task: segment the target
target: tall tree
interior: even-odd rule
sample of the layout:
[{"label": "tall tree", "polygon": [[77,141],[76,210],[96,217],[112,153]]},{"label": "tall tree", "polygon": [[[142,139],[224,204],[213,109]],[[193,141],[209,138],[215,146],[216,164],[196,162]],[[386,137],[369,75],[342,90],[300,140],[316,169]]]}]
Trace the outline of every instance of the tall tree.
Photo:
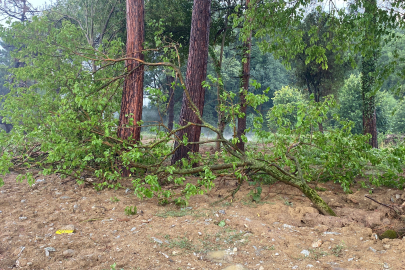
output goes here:
[{"label": "tall tree", "polygon": [[[229,23],[229,17],[234,10],[234,6],[232,4],[230,0],[226,0],[226,11],[224,15],[224,27],[217,32],[222,34],[219,55],[219,60],[216,54],[214,47],[216,42],[214,40],[214,45],[210,47],[209,52],[212,59],[215,72],[216,72],[218,81],[217,86],[217,95],[216,95],[218,103],[217,108],[217,124],[221,134],[223,134],[225,127],[226,123],[224,113],[220,109],[223,102],[221,96],[224,91],[224,85],[222,79],[222,67],[224,52],[225,44],[229,28],[232,27],[228,25]],[[219,151],[220,149],[220,142],[218,141],[216,143],[216,150]],[[219,141],[220,135],[218,133],[217,138]]]},{"label": "tall tree", "polygon": [[[65,0],[57,3],[52,9],[52,20],[59,22],[65,20],[72,21],[82,32],[86,42],[95,49],[100,47],[103,42],[104,51],[109,44],[110,43],[105,41],[111,41],[120,38],[125,42],[125,26],[126,22],[125,13],[125,2],[120,0]],[[94,61],[88,60],[89,64],[92,68],[92,72],[96,72],[99,68]]]},{"label": "tall tree", "polygon": [[[327,43],[333,38],[333,34],[328,23],[329,14],[314,11],[307,15],[300,27],[304,32],[302,38],[305,46],[303,51],[296,54],[292,62],[294,68],[298,86],[307,88],[309,94],[313,94],[316,102],[320,102],[322,97],[324,97],[329,94],[335,94],[342,85],[346,75],[351,69],[351,64],[347,61],[343,61],[343,63],[337,63],[338,54],[342,54],[342,52],[328,48]],[[314,45],[325,49],[325,55],[328,64],[327,68],[323,68],[321,64],[314,59],[309,61],[307,59],[305,50]],[[320,132],[323,132],[323,126],[320,121],[318,124]],[[313,32],[313,27],[317,27],[317,32]]]},{"label": "tall tree", "polygon": [[[246,126],[246,114],[247,110],[246,101],[246,95],[249,88],[250,71],[251,49],[251,31],[246,40],[243,44],[242,49],[243,47],[242,71],[242,77],[241,82],[242,90],[240,93],[240,112],[244,115],[238,118],[237,136],[239,140],[237,146],[241,152],[245,150],[245,145],[244,141]],[[246,9],[248,9],[250,0],[246,0]]]},{"label": "tall tree", "polygon": [[362,58],[362,64],[361,69],[362,73],[361,78],[361,87],[363,103],[363,130],[364,134],[370,134],[371,136],[369,143],[374,148],[378,148],[377,133],[376,104],[374,89],[376,66],[378,60],[380,43],[378,37],[375,33],[378,29],[377,21],[374,14],[377,10],[377,4],[376,0],[368,0],[364,2],[364,14],[368,20],[368,24],[366,27],[365,35],[362,41],[369,46]]},{"label": "tall tree", "polygon": [[[40,13],[41,11],[35,9],[29,1],[25,0],[5,0],[0,2],[0,20],[10,17],[21,22],[26,21],[29,17]],[[0,116],[0,126],[4,127],[7,133],[11,131],[13,125],[8,123],[3,122],[3,118],[4,117]],[[24,63],[18,59],[14,59],[14,65],[13,63],[14,68],[24,67]],[[15,48],[4,43],[0,45],[4,50],[10,51]],[[24,82],[21,82],[20,85],[24,85]],[[12,67],[9,64],[8,67]]]},{"label": "tall tree", "polygon": [[36,14],[39,14],[41,11],[34,8],[30,2],[26,0],[2,0],[4,1],[0,1],[0,20],[10,17],[19,21],[23,22],[27,20],[29,16],[32,16]]},{"label": "tall tree", "polygon": [[[205,88],[202,86],[202,82],[206,79],[208,55],[210,20],[210,14],[211,0],[194,0],[190,36],[189,55],[187,64],[186,83],[186,87],[190,94],[192,102],[197,106],[198,112],[193,111],[188,101],[185,92],[183,95],[182,106],[180,116],[179,124],[183,126],[190,122],[197,124],[202,123],[197,115],[198,113],[201,118],[203,113],[205,92]],[[172,165],[183,158],[187,158],[189,151],[199,153],[199,144],[188,144],[187,146],[183,145],[177,148],[172,157]],[[201,127],[197,125],[193,125],[177,132],[176,136],[183,139],[183,134],[187,136],[189,142],[198,142],[200,138]],[[178,142],[176,141],[174,148],[178,147]]]},{"label": "tall tree", "polygon": [[[125,79],[122,96],[120,117],[119,120],[118,136],[123,139],[129,139],[135,142],[140,141],[140,136],[141,128],[138,122],[142,120],[143,94],[144,66],[139,62],[134,59],[144,60],[143,52],[144,32],[144,0],[127,0],[126,4],[127,12],[127,33],[126,56],[128,58],[125,63],[128,74]],[[129,176],[129,170],[123,169],[122,176]]]},{"label": "tall tree", "polygon": [[175,101],[174,92],[175,86],[173,85],[175,78],[170,74],[166,74],[166,81],[168,89],[169,99],[167,111],[168,119],[168,128],[170,131],[173,130],[174,116],[174,109]]}]

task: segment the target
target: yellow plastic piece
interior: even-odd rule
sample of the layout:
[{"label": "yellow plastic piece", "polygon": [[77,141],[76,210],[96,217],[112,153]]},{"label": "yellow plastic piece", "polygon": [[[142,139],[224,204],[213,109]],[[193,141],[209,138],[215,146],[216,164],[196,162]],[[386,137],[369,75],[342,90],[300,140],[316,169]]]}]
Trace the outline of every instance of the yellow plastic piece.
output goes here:
[{"label": "yellow plastic piece", "polygon": [[66,234],[73,233],[73,230],[60,230],[56,231],[56,234]]}]

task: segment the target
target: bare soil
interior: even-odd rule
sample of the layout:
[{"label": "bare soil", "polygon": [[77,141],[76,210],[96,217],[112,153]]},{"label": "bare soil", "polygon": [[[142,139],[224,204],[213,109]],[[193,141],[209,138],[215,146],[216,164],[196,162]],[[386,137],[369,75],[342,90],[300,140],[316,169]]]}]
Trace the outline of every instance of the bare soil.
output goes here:
[{"label": "bare soil", "polygon": [[[239,263],[248,269],[405,269],[405,241],[402,237],[405,231],[404,216],[397,215],[391,209],[364,197],[365,194],[384,204],[400,206],[405,200],[405,195],[403,191],[377,187],[371,195],[369,190],[353,187],[354,194],[345,195],[339,185],[328,183],[319,186],[326,190],[318,192],[332,207],[340,217],[323,217],[298,190],[280,183],[264,187],[260,203],[253,203],[249,194],[255,187],[245,184],[232,201],[228,199],[214,205],[213,203],[225,197],[237,185],[235,180],[218,179],[215,188],[207,194],[193,197],[187,207],[179,208],[173,205],[159,206],[156,199],[141,200],[125,188],[132,188],[129,182],[124,189],[97,191],[90,187],[78,186],[73,179],[60,179],[57,175],[47,176],[36,175],[37,183],[30,187],[25,183],[16,183],[16,174],[9,174],[4,179],[6,184],[0,190],[0,269],[108,269],[116,262],[116,269],[222,269]],[[398,239],[381,239],[376,236],[390,228],[400,233]],[[74,233],[55,234],[66,225],[74,225]],[[137,215],[126,215],[124,209],[128,206],[137,206]],[[218,255],[209,251],[219,251]]]}]

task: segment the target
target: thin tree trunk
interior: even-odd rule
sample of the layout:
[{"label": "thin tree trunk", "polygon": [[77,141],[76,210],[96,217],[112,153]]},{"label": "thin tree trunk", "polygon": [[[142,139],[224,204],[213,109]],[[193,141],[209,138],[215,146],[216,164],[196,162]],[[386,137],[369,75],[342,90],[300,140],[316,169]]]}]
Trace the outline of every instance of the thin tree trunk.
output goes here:
[{"label": "thin tree trunk", "polygon": [[[369,52],[363,57],[362,62],[362,66],[361,85],[363,104],[363,130],[364,134],[371,134],[371,137],[369,143],[373,148],[378,148],[376,118],[375,97],[372,93],[375,80],[374,74],[373,74],[376,70],[376,65],[378,58],[379,52],[377,47],[373,46],[369,48]],[[374,34],[375,30],[376,20],[372,13],[377,9],[377,4],[376,0],[368,0],[368,2],[365,6],[365,14],[372,18],[368,25],[368,29],[366,32],[365,40],[365,44],[372,42],[376,42],[375,39],[377,38]]]},{"label": "thin tree trunk", "polygon": [[172,86],[172,84],[174,81],[174,77],[170,75],[166,75],[166,79],[168,87],[169,93],[169,102],[167,111],[168,115],[168,128],[171,132],[173,130],[174,114],[174,86]]},{"label": "thin tree trunk", "polygon": [[[251,46],[251,33],[250,37],[244,42],[243,47],[244,52],[243,57],[247,61],[244,61],[242,71],[242,87],[246,93],[249,89],[250,70]],[[245,115],[238,119],[237,136],[239,141],[236,145],[241,151],[245,151],[245,144],[241,138],[245,135],[246,123],[246,113],[247,109],[246,102],[246,96],[243,91],[240,95],[240,111]],[[250,0],[246,0],[246,6],[248,7]]]},{"label": "thin tree trunk", "polygon": [[[189,54],[187,66],[186,82],[186,86],[190,94],[192,100],[197,107],[201,116],[203,115],[203,111],[205,94],[205,90],[202,86],[202,82],[206,79],[208,55],[210,12],[211,0],[194,0],[190,38]],[[183,94],[182,106],[180,116],[179,124],[183,126],[190,122],[198,124],[201,122],[200,121],[189,105],[185,94]],[[183,158],[188,158],[188,153],[191,152],[199,153],[199,145],[197,144],[184,146],[182,144],[175,152],[172,158],[172,165]],[[198,142],[200,138],[201,127],[197,126],[191,126],[180,131],[176,134],[179,138],[183,138],[183,134],[187,136],[189,142]],[[176,141],[174,148],[178,147],[178,142]]]},{"label": "thin tree trunk", "polygon": [[[125,62],[128,73],[124,83],[122,98],[118,132],[118,136],[123,139],[131,139],[132,142],[138,142],[140,138],[141,127],[137,123],[142,120],[143,94],[144,66],[133,60],[128,60]],[[127,40],[126,49],[127,57],[136,58],[141,60],[145,59],[142,52],[143,49],[144,35],[144,0],[127,0],[126,4],[127,12]],[[129,176],[129,171],[123,168],[122,176]]]},{"label": "thin tree trunk", "polygon": [[[218,118],[218,128],[220,132],[221,136],[218,134],[217,136],[217,140],[221,139],[220,138],[223,134],[225,127],[226,123],[224,117],[224,112],[220,111],[220,107],[223,102],[221,96],[223,94],[224,88],[223,84],[218,83],[217,88],[217,94],[218,106],[217,110]],[[224,48],[225,42],[228,26],[228,20],[229,14],[227,13],[224,21],[225,29],[222,38],[220,53],[220,58],[217,64],[217,78],[222,80],[222,65]],[[216,144],[216,151],[220,151],[221,142],[217,141]],[[228,0],[228,6],[230,6],[230,2]]]},{"label": "thin tree trunk", "polygon": [[[315,86],[314,88],[315,94],[315,102],[320,102],[320,94],[321,96],[319,86]],[[318,122],[318,127],[320,132],[323,133],[324,133],[323,124],[322,122]]]}]

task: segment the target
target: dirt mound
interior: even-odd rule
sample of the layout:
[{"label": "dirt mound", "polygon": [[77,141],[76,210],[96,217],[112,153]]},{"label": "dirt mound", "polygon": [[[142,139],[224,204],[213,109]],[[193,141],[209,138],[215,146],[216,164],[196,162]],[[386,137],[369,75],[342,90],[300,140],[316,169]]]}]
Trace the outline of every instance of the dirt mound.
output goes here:
[{"label": "dirt mound", "polygon": [[[233,201],[224,201],[211,207],[212,203],[225,196],[235,181],[217,181],[215,189],[206,195],[200,195],[191,199],[189,206],[180,209],[173,206],[159,206],[155,199],[141,201],[132,194],[130,185],[118,191],[108,190],[97,192],[93,189],[80,187],[71,179],[61,179],[57,176],[36,176],[37,182],[32,188],[15,182],[16,174],[5,176],[5,186],[0,189],[0,217],[2,229],[0,233],[0,269],[108,269],[116,262],[116,269],[307,269],[405,269],[405,241],[402,237],[405,226],[403,218],[393,214],[392,210],[364,197],[367,194],[377,201],[389,205],[401,205],[405,199],[403,191],[381,188],[376,188],[371,196],[367,190],[353,188],[356,192],[350,195],[343,194],[340,186],[328,183],[320,187],[326,190],[319,193],[335,210],[339,217],[323,217],[300,192],[280,183],[263,188],[262,201],[253,204],[248,193],[255,187],[243,186]],[[377,235],[388,229],[396,230],[399,234],[397,239],[379,239]],[[129,206],[137,206],[138,214],[127,216],[124,209]]]}]

